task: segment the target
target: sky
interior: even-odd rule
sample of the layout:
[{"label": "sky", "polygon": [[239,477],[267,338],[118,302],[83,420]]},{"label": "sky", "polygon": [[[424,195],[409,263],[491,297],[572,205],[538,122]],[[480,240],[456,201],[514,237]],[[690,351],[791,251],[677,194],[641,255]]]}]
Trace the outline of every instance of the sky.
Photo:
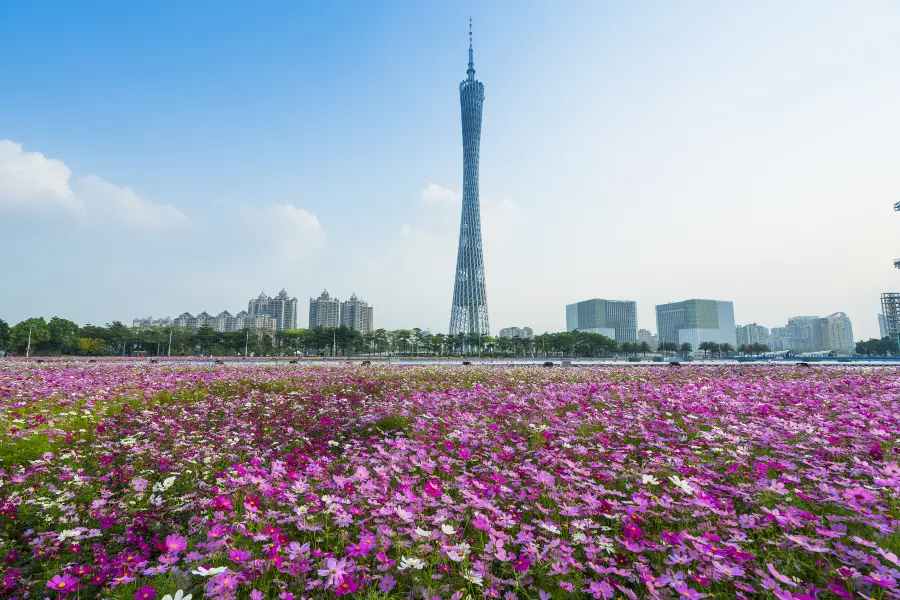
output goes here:
[{"label": "sky", "polygon": [[82,323],[240,309],[261,292],[298,296],[300,326],[306,326],[308,299],[326,290],[343,300],[354,293],[374,305],[375,327],[448,330],[459,224],[462,153],[458,84],[466,75],[469,16],[473,18],[476,77],[486,86],[479,172],[490,327],[531,326],[538,332],[565,329],[565,304],[591,298],[636,300],[639,327],[656,331],[655,304],[692,298],[733,300],[736,322],[781,327],[790,316],[848,313],[857,339],[876,337],[880,293],[900,290],[900,273],[891,264],[900,254],[900,215],[891,209],[900,198],[900,70],[900,3],[869,1],[534,1],[236,2],[0,0],[0,317],[12,323],[31,316],[60,316]]}]

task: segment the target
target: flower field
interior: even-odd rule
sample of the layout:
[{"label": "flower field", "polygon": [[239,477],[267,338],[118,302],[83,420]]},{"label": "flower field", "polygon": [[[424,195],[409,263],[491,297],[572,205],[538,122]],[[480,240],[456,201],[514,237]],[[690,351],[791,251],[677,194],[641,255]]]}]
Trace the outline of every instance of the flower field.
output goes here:
[{"label": "flower field", "polygon": [[217,365],[210,370],[175,364],[27,363],[0,362],[0,598],[200,599],[205,598],[444,598],[900,598],[900,370],[881,368],[734,367],[729,366],[553,368],[520,367],[274,366]]}]

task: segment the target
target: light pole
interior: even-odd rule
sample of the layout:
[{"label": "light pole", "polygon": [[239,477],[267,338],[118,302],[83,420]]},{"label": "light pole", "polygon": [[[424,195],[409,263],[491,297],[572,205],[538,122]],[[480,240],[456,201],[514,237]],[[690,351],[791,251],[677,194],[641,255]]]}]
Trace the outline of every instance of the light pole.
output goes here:
[{"label": "light pole", "polygon": [[169,344],[168,342],[167,356],[171,357],[171,348],[172,340],[173,328],[170,327]]},{"label": "light pole", "polygon": [[34,327],[30,325],[29,328],[29,333],[26,351],[26,357],[27,359],[30,355],[30,350],[32,331],[32,327]]}]

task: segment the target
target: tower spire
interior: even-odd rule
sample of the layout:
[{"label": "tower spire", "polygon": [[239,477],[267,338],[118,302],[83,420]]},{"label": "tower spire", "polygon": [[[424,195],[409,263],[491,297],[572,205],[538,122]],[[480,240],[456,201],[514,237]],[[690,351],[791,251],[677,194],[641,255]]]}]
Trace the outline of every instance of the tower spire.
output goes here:
[{"label": "tower spire", "polygon": [[468,59],[468,71],[467,69],[468,80],[474,80],[474,76],[475,72],[473,58],[472,33],[472,19],[470,16],[469,23],[469,40]]}]

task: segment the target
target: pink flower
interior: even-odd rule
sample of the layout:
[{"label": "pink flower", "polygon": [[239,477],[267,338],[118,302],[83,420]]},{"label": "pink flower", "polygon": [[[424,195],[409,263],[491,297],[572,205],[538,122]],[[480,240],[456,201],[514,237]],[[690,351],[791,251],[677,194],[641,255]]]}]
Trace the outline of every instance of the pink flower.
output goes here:
[{"label": "pink flower", "polygon": [[154,587],[150,586],[144,586],[139,588],[134,595],[134,600],[152,600],[156,595],[156,591]]},{"label": "pink flower", "polygon": [[442,493],[442,488],[440,484],[437,480],[431,479],[425,483],[424,489],[425,493],[432,497],[437,498],[441,497]]},{"label": "pink flower", "polygon": [[396,581],[390,574],[386,574],[381,576],[379,580],[378,589],[382,592],[386,594],[390,592],[396,585]]},{"label": "pink flower", "polygon": [[62,594],[66,594],[78,588],[78,579],[70,574],[65,574],[63,575],[55,575],[46,583],[47,587]]},{"label": "pink flower", "polygon": [[858,487],[845,489],[841,495],[849,502],[856,502],[860,504],[869,504],[875,502],[875,496],[870,491],[860,487]]},{"label": "pink flower", "polygon": [[486,531],[490,529],[490,525],[487,519],[483,515],[479,513],[472,521],[472,525],[477,529],[482,531]]},{"label": "pink flower", "polygon": [[240,549],[234,549],[228,552],[229,559],[238,564],[245,562],[250,558],[251,554],[250,552]]},{"label": "pink flower", "polygon": [[545,471],[539,471],[536,476],[536,481],[539,483],[548,487],[553,487],[555,484],[555,478],[550,474]]},{"label": "pink flower", "polygon": [[772,575],[776,579],[781,582],[792,587],[796,587],[797,584],[788,577],[782,574],[776,570],[772,563],[767,563],[768,570]]},{"label": "pink flower", "polygon": [[333,558],[329,558],[326,563],[326,568],[318,571],[319,576],[323,577],[327,577],[325,584],[326,587],[337,587],[342,579],[347,574],[346,567],[346,560],[344,559],[338,561]]},{"label": "pink flower", "polygon": [[258,590],[255,589],[250,592],[250,600],[263,600],[264,596],[264,593]]},{"label": "pink flower", "polygon": [[168,535],[165,541],[166,550],[173,553],[177,553],[186,550],[186,540],[183,536],[175,535]]},{"label": "pink flower", "polygon": [[674,588],[681,596],[690,600],[698,600],[707,596],[705,594],[696,591],[691,588],[685,583],[680,583],[673,586]]}]

